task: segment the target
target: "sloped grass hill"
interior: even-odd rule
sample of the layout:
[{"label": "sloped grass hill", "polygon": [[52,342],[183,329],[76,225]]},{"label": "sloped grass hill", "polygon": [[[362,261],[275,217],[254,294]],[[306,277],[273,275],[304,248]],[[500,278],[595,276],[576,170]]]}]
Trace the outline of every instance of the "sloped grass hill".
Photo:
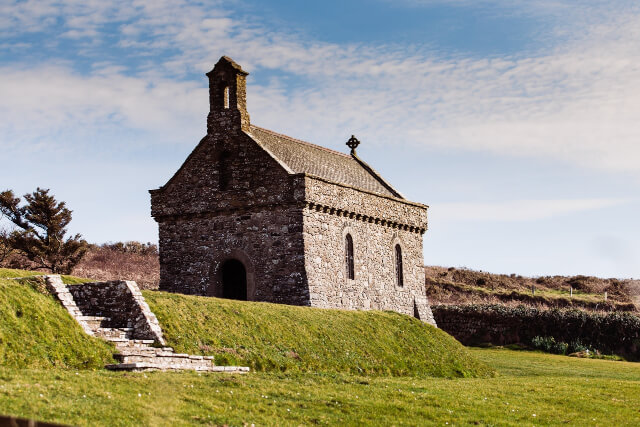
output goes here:
[{"label": "sloped grass hill", "polygon": [[[469,351],[447,334],[414,318],[390,312],[363,312],[319,309],[191,296],[152,291],[143,291],[144,296],[159,320],[169,345],[179,352],[215,356],[216,364],[249,366],[255,371],[278,372],[320,372],[325,374],[348,373],[363,375],[392,376],[480,377],[493,375],[494,371],[471,355]],[[35,272],[0,269],[0,366],[20,368],[101,368],[112,361],[113,346],[101,340],[87,336],[61,305],[47,293],[42,277],[33,276]],[[79,283],[86,279],[63,277],[66,283]],[[27,277],[15,280],[10,276]]]},{"label": "sloped grass hill", "polygon": [[153,291],[143,291],[144,296],[163,327],[168,344],[179,352],[215,356],[216,364],[249,366],[255,371],[308,372],[342,372],[363,375],[460,377],[492,376],[493,370],[473,357],[471,353],[446,333],[411,317],[391,312],[367,311],[351,311],[320,309],[182,295]]},{"label": "sloped grass hill", "polygon": [[114,350],[112,346],[101,340],[86,335],[78,324],[54,298],[46,293],[43,278],[33,277],[15,280],[6,277],[16,276],[21,277],[35,274],[27,271],[0,269],[0,365],[17,368],[49,368],[54,367],[80,369],[85,368],[101,368],[108,363],[113,363],[112,354]]}]

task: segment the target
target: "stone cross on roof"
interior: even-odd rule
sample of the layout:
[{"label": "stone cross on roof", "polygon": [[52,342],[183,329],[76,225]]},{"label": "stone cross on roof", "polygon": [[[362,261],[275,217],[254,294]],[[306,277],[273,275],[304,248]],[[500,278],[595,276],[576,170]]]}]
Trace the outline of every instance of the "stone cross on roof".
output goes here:
[{"label": "stone cross on roof", "polygon": [[351,150],[351,154],[355,154],[355,151],[358,146],[359,146],[360,142],[353,134],[349,140],[348,140],[346,144]]}]

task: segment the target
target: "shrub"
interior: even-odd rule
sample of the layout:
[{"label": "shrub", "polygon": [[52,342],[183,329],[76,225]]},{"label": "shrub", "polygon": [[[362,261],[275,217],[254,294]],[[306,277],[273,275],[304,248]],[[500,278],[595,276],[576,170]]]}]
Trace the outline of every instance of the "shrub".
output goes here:
[{"label": "shrub", "polygon": [[548,353],[559,354],[566,354],[570,345],[564,342],[560,342],[556,341],[554,337],[545,337],[537,336],[532,339],[531,343],[534,348]]},{"label": "shrub", "polygon": [[568,353],[576,353],[590,350],[590,348],[586,345],[582,343],[580,339],[577,339],[569,343]]},{"label": "shrub", "polygon": [[157,288],[159,281],[159,261],[156,245],[137,242],[119,242],[106,244],[101,246],[92,246],[85,257],[76,267],[72,273],[77,276],[90,278],[94,280],[135,280],[141,289],[148,289]]}]

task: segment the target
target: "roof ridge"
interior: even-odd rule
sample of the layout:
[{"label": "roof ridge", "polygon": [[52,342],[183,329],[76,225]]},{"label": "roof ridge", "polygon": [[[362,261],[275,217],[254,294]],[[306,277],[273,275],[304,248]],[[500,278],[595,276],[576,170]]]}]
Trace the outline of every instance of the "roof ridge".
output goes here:
[{"label": "roof ridge", "polygon": [[333,154],[337,154],[348,158],[352,158],[352,156],[326,147],[315,144],[302,140],[283,134],[264,128],[251,124],[250,126],[271,134],[275,136],[282,137],[298,143],[302,144],[318,149],[329,152]]}]

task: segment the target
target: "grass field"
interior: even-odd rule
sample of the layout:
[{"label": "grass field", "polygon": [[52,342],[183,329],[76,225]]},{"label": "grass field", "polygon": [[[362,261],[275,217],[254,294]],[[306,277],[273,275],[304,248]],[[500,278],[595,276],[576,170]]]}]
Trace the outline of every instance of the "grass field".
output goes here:
[{"label": "grass field", "polygon": [[473,349],[471,353],[499,371],[495,378],[460,378],[370,377],[345,374],[290,374],[256,373],[235,376],[191,373],[113,373],[104,371],[42,370],[13,370],[0,367],[0,407],[3,413],[80,425],[241,425],[245,424],[266,425],[332,424],[349,425],[373,424],[378,425],[472,424],[515,425],[638,425],[640,421],[640,365],[624,362],[579,359],[536,353],[497,349]]},{"label": "grass field", "polygon": [[[431,424],[554,425],[560,424],[617,425],[640,425],[640,364],[599,360],[589,360],[503,349],[465,349],[443,333],[409,317],[391,313],[349,312],[231,301],[145,291],[145,295],[163,325],[168,340],[177,350],[216,355],[220,362],[248,363],[255,371],[245,375],[154,372],[142,373],[114,373],[99,368],[111,360],[112,346],[87,336],[52,297],[43,292],[41,279],[10,280],[0,278],[0,414],[76,425],[99,426],[126,425],[419,425]],[[0,270],[0,276],[27,276],[26,272]]]}]

